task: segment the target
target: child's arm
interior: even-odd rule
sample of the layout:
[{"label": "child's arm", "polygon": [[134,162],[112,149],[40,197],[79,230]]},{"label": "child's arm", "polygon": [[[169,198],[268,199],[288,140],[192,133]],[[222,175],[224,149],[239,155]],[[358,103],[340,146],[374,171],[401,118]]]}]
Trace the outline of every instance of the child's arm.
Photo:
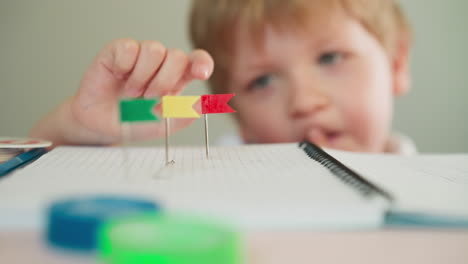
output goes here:
[{"label": "child's arm", "polygon": [[[54,145],[69,144],[113,144],[121,142],[122,138],[118,115],[118,101],[120,97],[150,97],[179,94],[189,82],[196,79],[205,80],[209,78],[213,70],[213,61],[209,54],[204,51],[198,50],[188,54],[176,49],[168,49],[156,41],[145,41],[140,43],[130,39],[121,39],[112,42],[101,51],[83,76],[78,92],[37,123],[30,133],[32,137],[47,139],[53,141]],[[164,136],[164,123],[149,123],[148,124],[132,125],[130,133],[133,140],[141,140]],[[171,123],[171,131],[175,131],[191,124],[194,119],[174,119]]]}]

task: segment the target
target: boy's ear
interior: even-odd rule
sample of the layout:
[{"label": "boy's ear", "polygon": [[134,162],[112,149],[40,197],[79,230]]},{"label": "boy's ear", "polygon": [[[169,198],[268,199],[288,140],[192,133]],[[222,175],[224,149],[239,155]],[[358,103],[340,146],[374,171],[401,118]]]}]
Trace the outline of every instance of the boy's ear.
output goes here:
[{"label": "boy's ear", "polygon": [[410,59],[410,41],[408,37],[404,37],[400,39],[396,49],[393,56],[392,61],[393,72],[394,76],[393,93],[396,97],[404,94],[410,89],[411,83],[409,59]]}]

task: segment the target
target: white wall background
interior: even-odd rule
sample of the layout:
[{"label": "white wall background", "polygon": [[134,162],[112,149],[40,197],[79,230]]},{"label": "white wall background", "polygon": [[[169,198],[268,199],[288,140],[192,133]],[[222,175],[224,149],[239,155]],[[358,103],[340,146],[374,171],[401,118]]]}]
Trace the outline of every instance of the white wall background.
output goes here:
[{"label": "white wall background", "polygon": [[[115,38],[128,37],[140,40],[153,39],[162,41],[165,45],[190,50],[186,27],[188,9],[190,0],[137,0],[133,1],[119,0],[84,0],[80,1],[48,0],[0,0],[0,136],[26,136],[32,125],[66,97],[72,95],[78,87],[81,76],[97,52],[107,43]],[[468,60],[468,43],[467,19],[468,0],[401,0],[415,30],[415,42],[412,59],[413,89],[406,97],[398,100],[394,127],[414,138],[421,152],[468,152],[468,73],[466,69]],[[171,141],[177,144],[203,144],[203,124],[201,119],[188,129],[176,134]],[[210,119],[210,132],[212,140],[229,131],[236,130],[233,122],[226,115],[213,115]],[[206,91],[202,83],[195,83],[189,87],[187,94],[202,94]],[[149,144],[162,144],[160,140]]]}]

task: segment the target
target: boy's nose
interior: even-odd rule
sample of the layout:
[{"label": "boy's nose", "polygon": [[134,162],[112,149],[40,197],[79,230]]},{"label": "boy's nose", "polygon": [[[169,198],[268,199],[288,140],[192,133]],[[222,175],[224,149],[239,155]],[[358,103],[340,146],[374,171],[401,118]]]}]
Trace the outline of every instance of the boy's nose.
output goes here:
[{"label": "boy's nose", "polygon": [[290,92],[290,115],[294,118],[298,118],[318,112],[324,109],[328,105],[330,101],[328,95],[314,84],[308,81],[307,82],[297,83],[291,87]]}]

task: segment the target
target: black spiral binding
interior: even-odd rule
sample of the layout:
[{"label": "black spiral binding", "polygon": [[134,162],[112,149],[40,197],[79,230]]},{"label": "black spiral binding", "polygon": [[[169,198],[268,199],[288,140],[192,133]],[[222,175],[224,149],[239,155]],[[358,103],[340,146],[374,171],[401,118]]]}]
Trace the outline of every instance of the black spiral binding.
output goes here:
[{"label": "black spiral binding", "polygon": [[318,162],[328,169],[341,180],[341,181],[357,190],[359,192],[366,197],[371,197],[376,195],[380,195],[392,202],[393,198],[390,194],[367,180],[355,172],[339,161],[334,158],[319,147],[307,141],[302,141],[304,142],[299,143],[299,147],[303,149],[310,158]]}]

